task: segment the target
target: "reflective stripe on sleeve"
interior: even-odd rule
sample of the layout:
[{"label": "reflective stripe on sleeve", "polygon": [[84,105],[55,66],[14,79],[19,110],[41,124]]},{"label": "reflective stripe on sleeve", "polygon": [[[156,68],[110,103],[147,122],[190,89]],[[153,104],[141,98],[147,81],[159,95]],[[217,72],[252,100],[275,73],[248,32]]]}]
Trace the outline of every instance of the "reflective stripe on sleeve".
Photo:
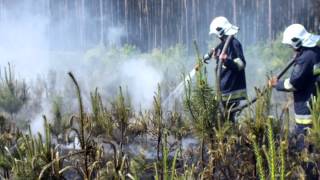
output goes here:
[{"label": "reflective stripe on sleeve", "polygon": [[243,61],[239,58],[237,58],[233,60],[236,64],[237,65],[239,70],[240,70],[244,69],[244,65]]},{"label": "reflective stripe on sleeve", "polygon": [[285,79],[284,84],[284,88],[287,90],[295,90],[295,89],[291,83],[290,82],[290,78],[286,78],[288,79]]},{"label": "reflective stripe on sleeve", "polygon": [[234,91],[231,92],[226,94],[222,94],[222,100],[225,101],[235,100],[236,99],[247,98],[247,94],[246,89],[243,89]]},{"label": "reflective stripe on sleeve", "polygon": [[312,124],[312,116],[310,115],[299,115],[295,114],[295,121],[297,124],[308,125]]},{"label": "reflective stripe on sleeve", "polygon": [[313,75],[318,76],[320,75],[320,63],[318,63],[314,65],[313,68]]}]

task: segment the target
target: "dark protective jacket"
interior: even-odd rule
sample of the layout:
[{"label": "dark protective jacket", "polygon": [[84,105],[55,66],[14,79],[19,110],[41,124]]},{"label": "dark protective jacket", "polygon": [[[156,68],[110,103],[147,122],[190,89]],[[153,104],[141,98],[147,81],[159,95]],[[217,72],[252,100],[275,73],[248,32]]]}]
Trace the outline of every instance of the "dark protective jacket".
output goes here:
[{"label": "dark protective jacket", "polygon": [[310,109],[311,97],[316,95],[317,79],[320,73],[320,47],[317,46],[312,48],[306,48],[304,47],[298,52],[290,78],[283,81],[279,81],[277,85],[276,84],[276,89],[280,91],[292,91],[294,98],[294,103],[295,119],[297,124],[304,124],[304,125],[312,123]]},{"label": "dark protective jacket", "polygon": [[[237,39],[233,37],[231,40],[226,52],[228,56],[227,60],[222,64],[222,68],[220,72],[220,87],[222,95],[222,100],[225,101],[237,101],[247,99],[246,84],[245,70],[246,62],[243,53],[242,47],[240,43]],[[224,45],[224,42],[222,42],[215,48],[217,53],[216,56],[218,56],[222,50]],[[218,61],[217,59],[217,65],[218,63],[219,59]]]}]

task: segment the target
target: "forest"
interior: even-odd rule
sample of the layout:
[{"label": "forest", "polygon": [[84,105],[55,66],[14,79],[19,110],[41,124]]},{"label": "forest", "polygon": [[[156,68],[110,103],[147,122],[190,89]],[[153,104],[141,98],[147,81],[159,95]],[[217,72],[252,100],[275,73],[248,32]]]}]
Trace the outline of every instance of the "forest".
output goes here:
[{"label": "forest", "polygon": [[192,41],[196,39],[202,48],[207,48],[206,43],[211,40],[208,37],[208,27],[213,17],[223,15],[239,26],[241,30],[238,37],[246,44],[252,44],[264,40],[268,40],[275,39],[279,33],[289,24],[301,22],[312,32],[319,32],[320,18],[318,0],[237,0],[143,0],[43,0],[39,1],[35,0],[0,0],[0,17],[2,22],[10,21],[18,16],[17,11],[22,16],[25,12],[30,13],[35,17],[43,16],[47,19],[46,33],[50,42],[50,48],[57,50],[70,50],[91,48],[99,43],[109,45],[114,43],[114,39],[111,38],[109,34],[114,31],[121,32],[120,44],[133,44],[143,51],[147,51],[156,48],[164,48],[172,46],[178,43],[186,45],[189,51],[192,49]]},{"label": "forest", "polygon": [[[0,0],[0,179],[68,179],[130,179],[181,180],[204,179],[240,180],[255,179],[265,180],[306,179],[318,179],[320,171],[320,97],[312,97],[311,105],[312,125],[304,139],[305,147],[301,150],[298,145],[299,137],[293,133],[295,125],[292,93],[281,93],[268,86],[268,79],[282,70],[294,55],[293,50],[281,43],[284,29],[292,23],[302,23],[310,33],[320,34],[320,0],[107,0]],[[241,28],[236,37],[242,43],[245,57],[248,98],[243,104],[257,97],[255,103],[237,112],[234,124],[229,119],[231,109],[221,108],[221,93],[216,84],[218,80],[214,70],[217,65],[213,60],[208,64],[203,63],[203,55],[220,42],[215,36],[209,36],[209,26],[213,17],[224,16]],[[290,77],[291,68],[283,77]]]}]

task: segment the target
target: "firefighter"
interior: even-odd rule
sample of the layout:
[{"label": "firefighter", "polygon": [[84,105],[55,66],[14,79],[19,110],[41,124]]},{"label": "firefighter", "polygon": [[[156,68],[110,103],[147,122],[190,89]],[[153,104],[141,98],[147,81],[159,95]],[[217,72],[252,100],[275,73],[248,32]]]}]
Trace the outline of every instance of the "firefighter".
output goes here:
[{"label": "firefighter", "polygon": [[[216,35],[221,41],[219,45],[203,57],[204,63],[208,63],[212,56],[217,60],[216,63],[220,60],[222,60],[222,65],[219,76],[220,80],[220,87],[222,98],[222,103],[225,109],[229,110],[239,105],[241,100],[247,99],[246,83],[245,70],[246,62],[244,57],[241,43],[234,37],[240,29],[233,25],[224,17],[217,17],[212,20],[210,26],[210,30],[209,35]],[[232,38],[228,47],[225,54],[221,54],[222,50],[228,36],[232,35]],[[235,113],[229,114],[229,119],[233,122],[235,122]]]},{"label": "firefighter", "polygon": [[[279,81],[275,76],[269,82],[269,86],[275,87],[279,91],[293,92],[294,103],[295,121],[296,125],[293,133],[296,138],[296,147],[299,153],[306,148],[310,148],[310,146],[306,147],[304,137],[307,133],[308,129],[312,127],[312,118],[310,110],[311,106],[311,100],[313,96],[316,96],[317,86],[317,79],[319,78],[320,66],[320,47],[317,46],[320,36],[314,35],[307,32],[303,25],[299,24],[293,24],[286,28],[284,32],[283,37],[282,43],[288,45],[296,52],[295,62],[294,63],[293,70],[290,77],[284,80]],[[311,172],[312,164],[307,164],[306,171],[308,175],[308,179],[313,179],[318,176],[313,176]]]}]

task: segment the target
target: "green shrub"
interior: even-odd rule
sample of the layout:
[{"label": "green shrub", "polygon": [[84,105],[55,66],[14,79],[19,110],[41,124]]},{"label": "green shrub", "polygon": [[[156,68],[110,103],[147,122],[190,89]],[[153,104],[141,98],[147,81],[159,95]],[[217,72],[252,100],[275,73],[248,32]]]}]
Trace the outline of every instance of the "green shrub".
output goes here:
[{"label": "green shrub", "polygon": [[23,105],[27,102],[28,98],[28,95],[26,83],[23,81],[18,81],[15,77],[14,71],[13,70],[10,64],[8,64],[8,68],[4,68],[4,74],[0,74],[0,79],[3,79],[0,83],[0,108],[11,115],[12,116],[17,113],[19,112]]}]

